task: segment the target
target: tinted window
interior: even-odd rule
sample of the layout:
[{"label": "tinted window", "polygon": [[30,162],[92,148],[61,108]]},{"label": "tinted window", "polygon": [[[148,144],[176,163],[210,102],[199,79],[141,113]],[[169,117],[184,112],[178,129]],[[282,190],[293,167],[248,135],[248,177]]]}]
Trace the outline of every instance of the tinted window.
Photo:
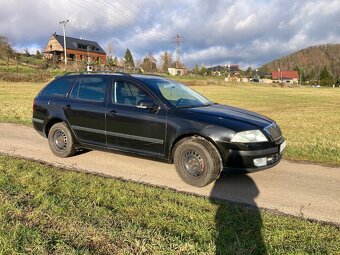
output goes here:
[{"label": "tinted window", "polygon": [[66,96],[66,95],[69,91],[73,83],[75,82],[76,78],[74,77],[70,78],[63,78],[57,79],[49,84],[42,92],[41,95],[44,96],[64,97]]},{"label": "tinted window", "polygon": [[82,78],[78,80],[73,89],[70,95],[70,98],[82,100],[86,100],[99,102],[103,102],[105,98],[105,95],[108,77],[88,77],[86,78]]},{"label": "tinted window", "polygon": [[129,82],[123,81],[117,81],[113,84],[112,95],[112,102],[114,103],[126,105],[135,106],[142,100],[144,100],[153,101],[151,97],[142,89],[135,85]]}]

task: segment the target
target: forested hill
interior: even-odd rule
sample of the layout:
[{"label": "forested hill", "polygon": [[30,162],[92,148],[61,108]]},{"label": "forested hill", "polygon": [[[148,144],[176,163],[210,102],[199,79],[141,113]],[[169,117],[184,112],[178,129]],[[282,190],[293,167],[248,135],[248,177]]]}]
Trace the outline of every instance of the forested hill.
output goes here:
[{"label": "forested hill", "polygon": [[296,70],[300,71],[302,75],[309,79],[315,79],[325,67],[335,79],[340,77],[340,44],[324,44],[326,45],[313,46],[306,48],[266,64],[261,67],[262,70],[270,71],[279,69],[284,70]]}]

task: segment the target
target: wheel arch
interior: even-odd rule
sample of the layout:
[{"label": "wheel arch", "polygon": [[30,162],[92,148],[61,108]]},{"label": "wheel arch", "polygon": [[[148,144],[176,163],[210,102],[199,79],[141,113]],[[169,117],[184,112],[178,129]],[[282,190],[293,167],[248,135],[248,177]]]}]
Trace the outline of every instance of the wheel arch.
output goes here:
[{"label": "wheel arch", "polygon": [[49,132],[52,126],[56,124],[56,123],[63,122],[63,120],[59,118],[53,118],[49,119],[45,126],[44,133],[46,136],[47,138],[49,133]]},{"label": "wheel arch", "polygon": [[194,137],[204,139],[210,142],[214,147],[217,151],[221,160],[221,165],[223,160],[221,152],[218,147],[215,141],[208,136],[206,136],[206,135],[193,132],[189,132],[189,133],[182,134],[175,139],[171,145],[170,152],[169,162],[172,163],[174,163],[174,155],[175,149],[179,142],[185,140],[185,139],[189,139]]},{"label": "wheel arch", "polygon": [[50,119],[49,119],[46,125],[45,126],[44,133],[48,139],[49,130],[50,132],[51,127],[57,123],[64,122],[67,126],[76,142],[78,141],[78,139],[73,130],[70,126],[68,122],[58,117],[54,117]]}]

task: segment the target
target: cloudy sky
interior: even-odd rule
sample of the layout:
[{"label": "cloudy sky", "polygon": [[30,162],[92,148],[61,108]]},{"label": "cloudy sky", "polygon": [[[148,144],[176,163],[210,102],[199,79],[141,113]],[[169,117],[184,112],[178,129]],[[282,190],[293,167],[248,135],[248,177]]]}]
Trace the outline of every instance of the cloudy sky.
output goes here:
[{"label": "cloudy sky", "polygon": [[19,52],[28,47],[32,52],[43,49],[52,33],[62,34],[62,28],[58,21],[69,19],[66,29],[68,36],[97,41],[105,51],[111,43],[118,58],[124,55],[126,48],[130,49],[135,59],[141,59],[151,51],[157,60],[163,51],[170,51],[175,59],[175,46],[173,37],[177,34],[181,37],[180,50],[181,61],[188,67],[204,64],[208,66],[222,64],[240,64],[244,70],[249,66],[257,67],[269,61],[309,46],[327,43],[340,43],[340,0],[211,0],[75,0],[0,0],[0,33],[8,37]]}]

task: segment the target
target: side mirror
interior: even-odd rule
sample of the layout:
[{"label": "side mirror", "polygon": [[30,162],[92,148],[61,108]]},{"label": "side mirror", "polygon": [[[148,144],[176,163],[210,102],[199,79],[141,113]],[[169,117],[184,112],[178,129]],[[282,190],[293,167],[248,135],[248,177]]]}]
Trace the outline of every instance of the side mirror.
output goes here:
[{"label": "side mirror", "polygon": [[157,106],[156,105],[152,100],[144,99],[142,100],[140,100],[137,104],[137,108],[146,109],[153,109]]}]

